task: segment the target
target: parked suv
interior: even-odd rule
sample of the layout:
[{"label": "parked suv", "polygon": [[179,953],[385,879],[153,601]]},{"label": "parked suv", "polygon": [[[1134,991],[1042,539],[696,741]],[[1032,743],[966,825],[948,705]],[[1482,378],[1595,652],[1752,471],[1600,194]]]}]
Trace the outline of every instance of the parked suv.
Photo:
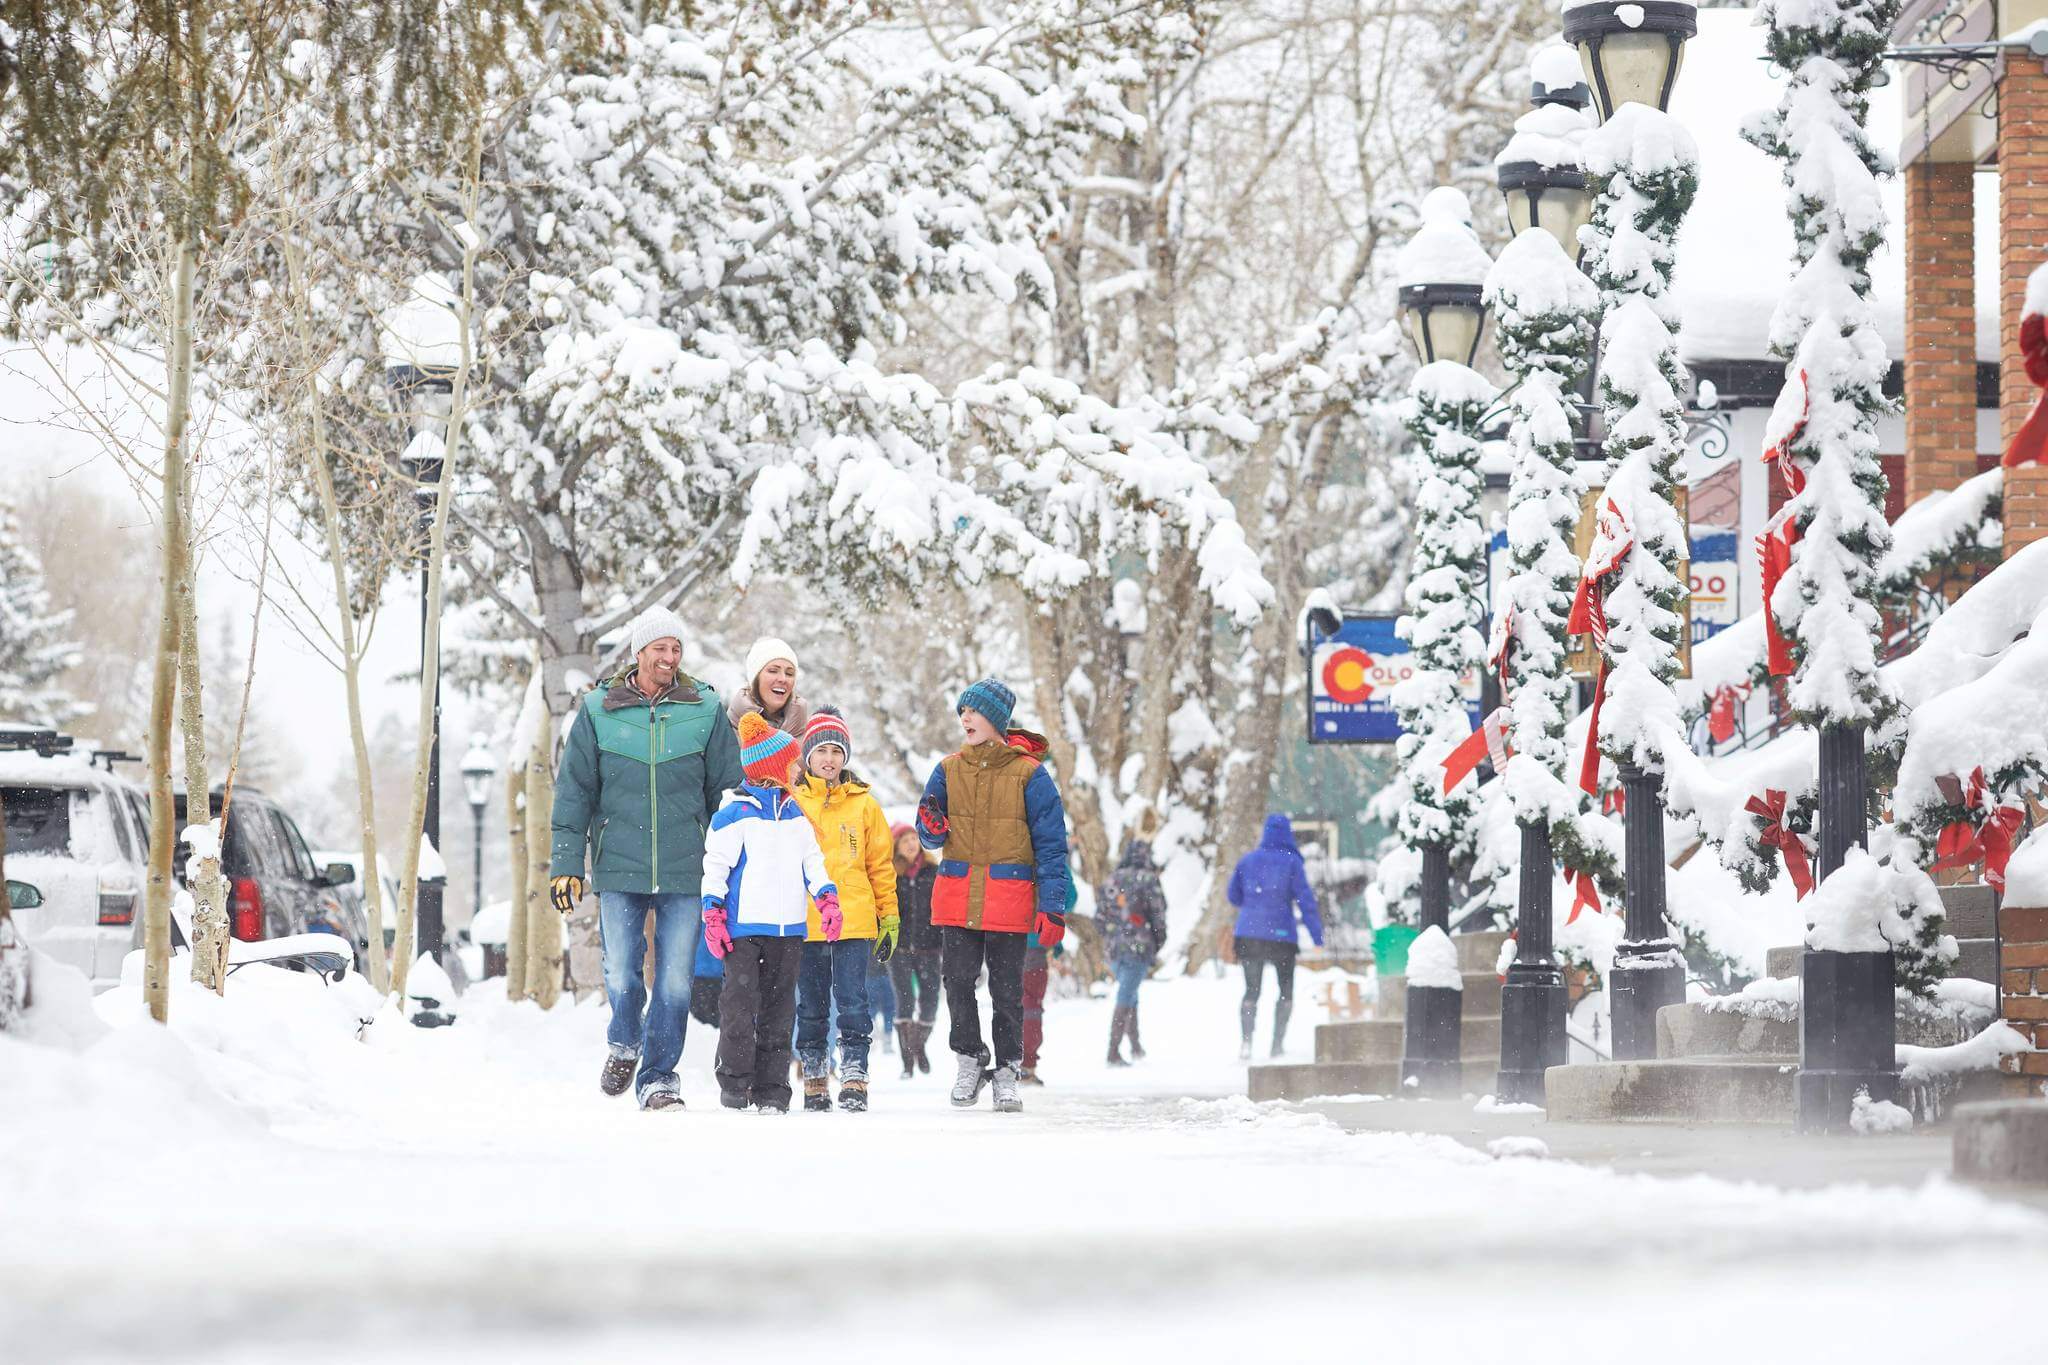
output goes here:
[{"label": "parked suv", "polygon": [[4,806],[7,875],[37,886],[43,896],[39,905],[14,911],[15,922],[27,943],[86,974],[97,992],[117,985],[123,958],[133,945],[147,873],[148,821],[146,794],[137,783],[112,771],[114,754],[80,750],[74,738],[46,728],[0,724],[0,806]]},{"label": "parked suv", "polygon": [[[367,963],[367,923],[358,898],[340,893],[355,879],[354,869],[346,864],[319,865],[295,823],[274,801],[260,791],[240,784],[235,789],[222,856],[223,872],[230,884],[229,909],[230,935],[248,942],[322,930],[345,938],[356,950],[354,966],[360,972]],[[186,827],[186,801],[182,792],[174,798],[179,829]],[[181,844],[177,869],[181,885],[187,881],[185,852]],[[210,815],[219,814],[222,795],[218,788],[212,794]],[[174,947],[183,946],[174,928]],[[314,967],[329,965],[315,960]]]}]

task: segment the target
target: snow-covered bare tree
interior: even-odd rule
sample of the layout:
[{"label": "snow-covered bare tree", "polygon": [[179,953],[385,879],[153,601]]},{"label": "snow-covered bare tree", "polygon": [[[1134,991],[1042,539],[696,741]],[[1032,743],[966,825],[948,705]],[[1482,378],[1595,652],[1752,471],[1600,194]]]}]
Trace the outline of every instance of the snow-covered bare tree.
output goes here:
[{"label": "snow-covered bare tree", "polygon": [[71,695],[62,684],[63,675],[80,661],[83,656],[71,630],[75,612],[53,610],[39,561],[25,540],[12,507],[0,502],[0,720],[60,726],[91,713],[93,706]]}]

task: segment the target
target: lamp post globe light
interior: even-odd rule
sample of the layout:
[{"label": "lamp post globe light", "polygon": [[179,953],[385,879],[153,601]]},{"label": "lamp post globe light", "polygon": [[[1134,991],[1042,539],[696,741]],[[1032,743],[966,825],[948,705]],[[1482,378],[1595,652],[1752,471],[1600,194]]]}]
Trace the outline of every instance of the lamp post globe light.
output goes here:
[{"label": "lamp post globe light", "polygon": [[1581,76],[1578,59],[1571,49],[1551,44],[1532,58],[1532,111],[1517,119],[1514,133],[1495,159],[1497,181],[1505,199],[1511,226],[1517,235],[1533,226],[1545,228],[1575,263],[1581,255],[1579,229],[1590,221],[1593,199],[1583,167],[1581,143],[1593,124],[1585,112],[1592,98]]},{"label": "lamp post globe light", "polygon": [[461,770],[465,793],[474,817],[473,860],[473,915],[480,914],[483,906],[482,889],[482,854],[484,815],[489,801],[492,783],[499,770],[481,736],[475,736],[465,756]]},{"label": "lamp post globe light", "polygon": [[1470,730],[1461,679],[1481,667],[1480,633],[1485,615],[1478,427],[1495,389],[1469,367],[1479,348],[1485,320],[1484,283],[1492,263],[1473,228],[1469,200],[1457,189],[1440,187],[1422,199],[1419,228],[1397,257],[1398,301],[1422,366],[1411,387],[1411,428],[1424,461],[1404,622],[1409,633],[1416,672],[1395,702],[1404,733],[1397,749],[1403,795],[1396,831],[1419,854],[1420,939],[1411,947],[1401,1077],[1404,1094],[1455,1095],[1461,1090],[1462,985],[1449,939],[1451,856],[1474,815],[1469,790],[1445,791],[1441,760]]},{"label": "lamp post globe light", "polygon": [[1666,112],[1681,67],[1684,43],[1697,33],[1696,5],[1678,0],[1568,0],[1563,19],[1565,42],[1576,49],[1603,123],[1623,104],[1634,102]]},{"label": "lamp post globe light", "polygon": [[[409,435],[400,462],[414,483],[420,568],[421,662],[423,673],[428,663],[430,584],[429,546],[443,465],[443,429],[448,416],[455,375],[462,362],[463,346],[453,293],[439,278],[426,274],[414,279],[409,297],[380,317],[380,342],[387,386]],[[415,941],[411,956],[429,955],[440,962],[445,947],[444,906],[445,875],[422,875],[416,891]],[[433,864],[440,863],[440,691],[438,663],[436,659],[426,800],[422,824],[424,839],[434,850]]]}]

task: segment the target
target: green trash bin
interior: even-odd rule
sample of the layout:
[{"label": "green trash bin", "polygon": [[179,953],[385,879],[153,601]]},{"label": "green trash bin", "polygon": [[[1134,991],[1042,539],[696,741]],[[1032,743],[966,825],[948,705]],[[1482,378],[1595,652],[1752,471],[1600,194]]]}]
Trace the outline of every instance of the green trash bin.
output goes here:
[{"label": "green trash bin", "polygon": [[1389,924],[1374,930],[1372,942],[1376,964],[1376,976],[1405,975],[1410,944],[1419,936],[1420,931],[1412,926]]}]

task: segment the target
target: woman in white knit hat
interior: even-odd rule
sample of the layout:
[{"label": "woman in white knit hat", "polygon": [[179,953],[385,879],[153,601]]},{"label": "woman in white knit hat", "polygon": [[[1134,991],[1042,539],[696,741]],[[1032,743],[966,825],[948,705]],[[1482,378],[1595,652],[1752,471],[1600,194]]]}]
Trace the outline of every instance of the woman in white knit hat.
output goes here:
[{"label": "woman in white knit hat", "polygon": [[784,732],[800,738],[810,717],[809,707],[796,691],[798,668],[796,652],[789,644],[777,638],[765,637],[756,641],[749,650],[745,662],[745,684],[728,699],[728,714],[736,728],[742,715],[755,712]]}]

